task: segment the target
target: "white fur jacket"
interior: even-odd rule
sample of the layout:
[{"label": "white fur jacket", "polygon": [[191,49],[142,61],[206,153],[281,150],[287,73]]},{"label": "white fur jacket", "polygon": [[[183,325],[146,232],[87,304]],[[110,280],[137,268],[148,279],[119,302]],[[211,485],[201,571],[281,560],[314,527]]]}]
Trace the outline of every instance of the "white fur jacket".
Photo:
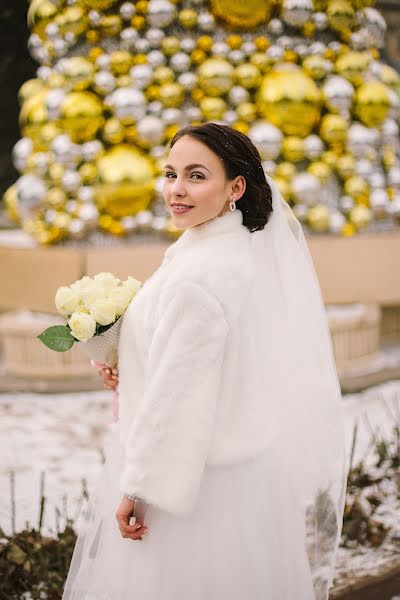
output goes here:
[{"label": "white fur jacket", "polygon": [[251,257],[250,231],[242,224],[242,213],[237,210],[185,231],[178,240],[166,250],[162,264],[144,284],[124,315],[120,336],[119,362],[120,423],[125,452],[125,461],[120,483],[121,491],[139,496],[147,502],[176,515],[190,514],[194,509],[205,465],[228,465],[255,455],[265,447],[265,423],[260,416],[260,402],[265,402],[265,390],[262,399],[257,373],[260,368],[255,332],[258,319],[257,310],[264,310],[256,303],[252,289],[254,276]]}]

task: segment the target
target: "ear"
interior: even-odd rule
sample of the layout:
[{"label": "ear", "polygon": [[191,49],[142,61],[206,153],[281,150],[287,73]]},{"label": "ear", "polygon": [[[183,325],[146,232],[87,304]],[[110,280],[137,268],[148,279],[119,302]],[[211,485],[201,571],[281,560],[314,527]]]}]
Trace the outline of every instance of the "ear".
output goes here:
[{"label": "ear", "polygon": [[235,197],[235,201],[239,200],[243,195],[246,189],[246,182],[245,178],[241,175],[239,175],[233,180],[232,185],[232,193]]}]

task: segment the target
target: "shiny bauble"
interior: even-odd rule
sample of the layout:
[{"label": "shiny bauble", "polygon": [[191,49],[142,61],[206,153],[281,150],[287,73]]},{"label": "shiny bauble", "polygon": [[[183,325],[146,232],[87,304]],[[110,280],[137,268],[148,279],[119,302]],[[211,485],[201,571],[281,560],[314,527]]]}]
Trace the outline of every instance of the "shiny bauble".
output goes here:
[{"label": "shiny bauble", "polygon": [[173,82],[169,83],[166,83],[160,86],[159,93],[159,99],[164,107],[172,108],[176,108],[181,106],[184,100],[185,96],[185,90],[183,86],[178,83]]},{"label": "shiny bauble", "polygon": [[198,14],[194,9],[190,8],[186,8],[179,11],[178,17],[178,21],[184,29],[192,29],[197,26],[198,18]]},{"label": "shiny bauble", "polygon": [[321,155],[324,150],[324,145],[321,139],[318,135],[312,134],[304,138],[304,150],[306,158],[310,160],[314,160],[321,156]]},{"label": "shiny bauble", "polygon": [[82,143],[94,138],[103,123],[103,105],[97,96],[90,92],[84,91],[82,92],[71,92],[66,95],[60,108],[60,122],[65,131],[67,131],[73,142],[77,142]]},{"label": "shiny bauble", "polygon": [[147,19],[151,27],[160,28],[164,28],[171,24],[176,17],[176,9],[173,3],[166,0],[150,0],[147,7]]},{"label": "shiny bauble", "polygon": [[111,8],[112,6],[117,4],[118,0],[79,0],[80,4],[86,8],[88,9],[92,9],[102,11]]},{"label": "shiny bauble", "polygon": [[370,207],[372,210],[375,217],[379,219],[387,216],[389,205],[389,198],[387,193],[383,188],[378,188],[372,190],[370,195],[369,202]]},{"label": "shiny bauble", "polygon": [[47,188],[42,179],[32,174],[28,173],[20,177],[15,184],[16,186],[18,205],[18,213],[22,220],[32,216],[39,208],[41,203],[45,200],[47,192]]},{"label": "shiny bauble", "polygon": [[338,211],[334,210],[330,215],[329,232],[335,234],[340,234],[346,222],[346,219],[344,215]]},{"label": "shiny bauble", "polygon": [[293,27],[300,27],[310,20],[311,15],[313,11],[313,5],[312,0],[283,0],[282,11],[282,17],[285,22],[289,25]]},{"label": "shiny bauble", "polygon": [[132,58],[129,52],[125,50],[117,50],[112,52],[110,56],[110,65],[112,73],[117,76],[127,74],[132,64]]},{"label": "shiny bauble", "polygon": [[20,219],[18,203],[17,189],[15,184],[11,185],[6,191],[3,196],[3,200],[5,204],[5,208],[8,215],[15,223],[20,224]]},{"label": "shiny bauble", "polygon": [[388,184],[393,187],[397,189],[400,189],[400,166],[392,166],[388,171],[387,178],[388,176]]},{"label": "shiny bauble", "polygon": [[322,184],[326,184],[330,178],[332,174],[332,170],[329,165],[322,161],[313,161],[307,168],[307,172],[311,174],[317,178]]},{"label": "shiny bauble", "polygon": [[309,209],[307,213],[307,223],[312,231],[320,233],[326,232],[329,230],[330,222],[330,213],[329,209],[326,205],[322,204],[317,204]]},{"label": "shiny bauble", "polygon": [[328,109],[332,112],[345,114],[349,111],[354,95],[354,87],[349,81],[342,77],[338,76],[331,76],[324,84],[322,90],[325,103]]},{"label": "shiny bauble", "polygon": [[328,60],[319,55],[312,55],[306,57],[302,62],[302,66],[305,72],[311,77],[316,80],[324,78],[327,74],[331,72],[332,68],[332,63]]},{"label": "shiny bauble", "polygon": [[240,29],[248,29],[253,28],[261,24],[269,21],[274,4],[271,0],[248,0],[244,3],[243,0],[211,0],[211,8],[214,15],[232,27]]},{"label": "shiny bauble", "polygon": [[366,52],[361,52],[349,51],[340,55],[336,61],[335,66],[337,73],[349,81],[356,86],[360,85],[364,82],[366,69],[367,69],[371,61],[371,55]]},{"label": "shiny bauble", "polygon": [[83,144],[81,147],[82,156],[83,160],[87,162],[95,160],[102,153],[103,149],[103,144],[98,140],[93,140]]},{"label": "shiny bauble", "polygon": [[111,117],[105,121],[101,131],[102,139],[106,142],[110,144],[117,144],[121,143],[124,139],[125,135],[125,129],[123,125],[119,119],[115,117]]},{"label": "shiny bauble", "polygon": [[88,88],[91,84],[94,74],[94,66],[92,62],[80,56],[74,56],[72,57],[63,59],[62,66],[62,74],[66,77],[69,88],[78,91]]},{"label": "shiny bauble", "polygon": [[18,100],[21,106],[30,98],[36,96],[40,92],[41,92],[45,89],[44,82],[40,79],[36,78],[32,78],[23,83],[19,90],[18,95]]},{"label": "shiny bauble", "polygon": [[60,113],[60,108],[66,92],[62,89],[53,89],[48,92],[45,100],[45,104],[47,109],[50,120],[54,120],[58,118]]},{"label": "shiny bauble", "polygon": [[262,160],[274,160],[280,154],[283,137],[282,132],[276,127],[270,123],[261,121],[258,121],[249,129],[249,136],[250,138],[257,148],[261,156]]},{"label": "shiny bauble", "polygon": [[175,73],[183,73],[189,71],[191,64],[191,60],[189,56],[184,52],[178,52],[171,57],[169,63],[171,67]]},{"label": "shiny bauble", "polygon": [[397,88],[400,84],[400,76],[398,72],[393,68],[388,65],[381,64],[379,80],[380,78],[381,82],[390,87]]},{"label": "shiny bauble", "polygon": [[282,154],[285,161],[294,162],[298,162],[303,160],[305,156],[304,140],[302,138],[295,136],[288,136],[283,139],[282,146]]},{"label": "shiny bauble", "polygon": [[12,157],[13,163],[16,169],[21,172],[26,169],[28,158],[32,154],[33,150],[33,144],[31,139],[27,137],[22,137],[14,146],[12,152]]},{"label": "shiny bauble", "polygon": [[256,116],[256,106],[251,102],[243,102],[236,107],[236,111],[238,118],[242,121],[246,123],[254,123]]},{"label": "shiny bauble", "polygon": [[355,112],[362,122],[369,127],[378,127],[381,125],[388,115],[390,102],[389,99],[388,88],[380,82],[373,81],[363,83],[357,90],[355,100]]},{"label": "shiny bauble", "polygon": [[223,116],[226,111],[227,107],[226,102],[222,98],[207,96],[200,100],[199,107],[202,114],[206,120],[220,120]]},{"label": "shiny bauble", "polygon": [[282,177],[274,176],[274,182],[278,188],[278,189],[282,196],[286,201],[289,201],[291,197],[291,191],[292,193],[290,182]]},{"label": "shiny bauble", "polygon": [[145,115],[146,109],[146,98],[142,91],[137,89],[127,87],[129,88],[119,88],[114,91],[109,98],[108,102],[117,118],[124,124],[131,124],[140,120]]},{"label": "shiny bauble", "polygon": [[154,191],[154,174],[152,162],[142,153],[128,145],[119,145],[105,152],[97,161],[97,165],[99,177],[99,182],[95,190],[95,200],[98,207],[113,217],[118,218],[135,214],[141,210],[147,209],[153,197]]},{"label": "shiny bauble", "polygon": [[77,191],[81,184],[81,179],[79,173],[75,171],[66,170],[63,175],[61,180],[62,186],[67,193],[73,194]]},{"label": "shiny bauble", "polygon": [[291,185],[293,195],[296,201],[308,206],[311,206],[317,203],[321,194],[321,185],[318,179],[313,175],[309,173],[300,173],[293,178]]},{"label": "shiny bauble", "polygon": [[357,205],[352,208],[349,213],[349,218],[351,223],[355,226],[358,231],[365,228],[371,223],[372,217],[371,209],[366,206],[361,205]]},{"label": "shiny bauble", "polygon": [[349,35],[355,24],[355,13],[350,1],[346,0],[329,0],[326,12],[330,28],[339,33],[340,34]]},{"label": "shiny bauble", "polygon": [[[297,173],[296,167],[293,163],[284,161],[275,166],[273,170],[274,176],[282,178],[290,182],[294,178]],[[269,172],[271,171],[266,171]]]},{"label": "shiny bauble", "polygon": [[234,74],[235,79],[238,85],[246,89],[252,89],[257,88],[260,84],[262,79],[260,70],[254,65],[250,63],[245,63],[240,65],[235,69]]},{"label": "shiny bauble", "polygon": [[44,89],[35,95],[29,98],[21,107],[19,118],[19,124],[22,131],[23,135],[32,139],[37,149],[43,149],[42,147],[38,147],[37,139],[41,128],[48,122],[48,113],[45,102],[48,92]]},{"label": "shiny bauble", "polygon": [[347,145],[349,150],[356,158],[360,158],[364,156],[368,153],[370,147],[373,143],[373,135],[370,129],[364,126],[359,123],[353,123],[349,128]]},{"label": "shiny bauble", "polygon": [[28,10],[27,17],[29,29],[37,35],[43,40],[47,38],[45,31],[47,25],[53,21],[57,14],[58,10],[54,3],[49,0],[31,0]]},{"label": "shiny bauble", "polygon": [[386,29],[386,21],[379,11],[371,7],[362,8],[358,15],[360,23],[368,33],[368,41],[370,46],[378,47],[379,48],[384,46]]},{"label": "shiny bauble", "polygon": [[280,129],[284,134],[304,137],[309,134],[320,118],[321,93],[312,79],[305,74],[301,69],[293,65],[283,65],[276,68],[264,77],[257,94],[257,103],[260,114]]},{"label": "shiny bauble", "polygon": [[109,94],[115,89],[116,85],[116,80],[114,76],[110,72],[106,70],[101,70],[94,74],[93,88],[96,92],[101,95]]},{"label": "shiny bauble", "polygon": [[146,148],[161,144],[164,140],[165,136],[165,125],[163,120],[154,116],[147,115],[137,123],[137,139],[140,144],[141,145]]},{"label": "shiny bauble", "polygon": [[201,89],[209,96],[219,96],[228,92],[233,87],[234,68],[227,60],[220,58],[209,58],[198,68],[198,82]]},{"label": "shiny bauble", "polygon": [[362,177],[358,175],[354,175],[345,181],[344,186],[344,193],[354,199],[356,203],[363,204],[367,204],[369,199],[370,189],[367,183]]},{"label": "shiny bauble", "polygon": [[322,117],[319,132],[322,139],[329,145],[343,144],[346,142],[348,130],[348,121],[340,115],[334,114],[327,114]]},{"label": "shiny bauble", "polygon": [[356,165],[356,161],[353,155],[349,154],[342,154],[338,159],[336,163],[336,169],[339,175],[343,179],[347,179],[355,174]]},{"label": "shiny bauble", "polygon": [[236,106],[244,102],[246,102],[250,99],[250,95],[248,91],[244,87],[240,86],[233,86],[230,90],[228,95],[229,99],[229,100],[233,106]]}]

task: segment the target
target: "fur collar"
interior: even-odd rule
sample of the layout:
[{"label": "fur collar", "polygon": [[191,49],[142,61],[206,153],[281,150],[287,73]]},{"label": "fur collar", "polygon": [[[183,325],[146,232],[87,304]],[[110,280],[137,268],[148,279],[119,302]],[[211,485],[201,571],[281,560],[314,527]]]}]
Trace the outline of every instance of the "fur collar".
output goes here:
[{"label": "fur collar", "polygon": [[193,227],[186,229],[181,235],[175,243],[168,247],[164,254],[164,256],[169,258],[182,248],[186,247],[189,244],[208,238],[227,233],[238,232],[243,228],[243,215],[241,211],[237,209],[234,211],[227,211],[224,215],[215,217],[210,220]]}]

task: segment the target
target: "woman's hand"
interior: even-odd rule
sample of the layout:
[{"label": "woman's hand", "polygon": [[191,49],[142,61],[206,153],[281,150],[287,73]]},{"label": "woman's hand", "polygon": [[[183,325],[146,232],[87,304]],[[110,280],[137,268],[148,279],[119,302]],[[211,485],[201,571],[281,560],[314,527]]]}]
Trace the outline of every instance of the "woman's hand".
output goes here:
[{"label": "woman's hand", "polygon": [[93,366],[97,369],[98,373],[103,379],[104,388],[106,389],[115,391],[117,389],[119,380],[118,377],[118,368],[112,368],[104,364],[100,363],[96,363],[92,361]]},{"label": "woman's hand", "polygon": [[134,540],[142,540],[142,536],[149,530],[144,524],[144,513],[142,515],[136,513],[136,521],[134,525],[129,525],[130,518],[133,516],[135,507],[135,501],[130,500],[124,496],[116,512],[116,517],[121,534],[123,538],[130,538]]}]

